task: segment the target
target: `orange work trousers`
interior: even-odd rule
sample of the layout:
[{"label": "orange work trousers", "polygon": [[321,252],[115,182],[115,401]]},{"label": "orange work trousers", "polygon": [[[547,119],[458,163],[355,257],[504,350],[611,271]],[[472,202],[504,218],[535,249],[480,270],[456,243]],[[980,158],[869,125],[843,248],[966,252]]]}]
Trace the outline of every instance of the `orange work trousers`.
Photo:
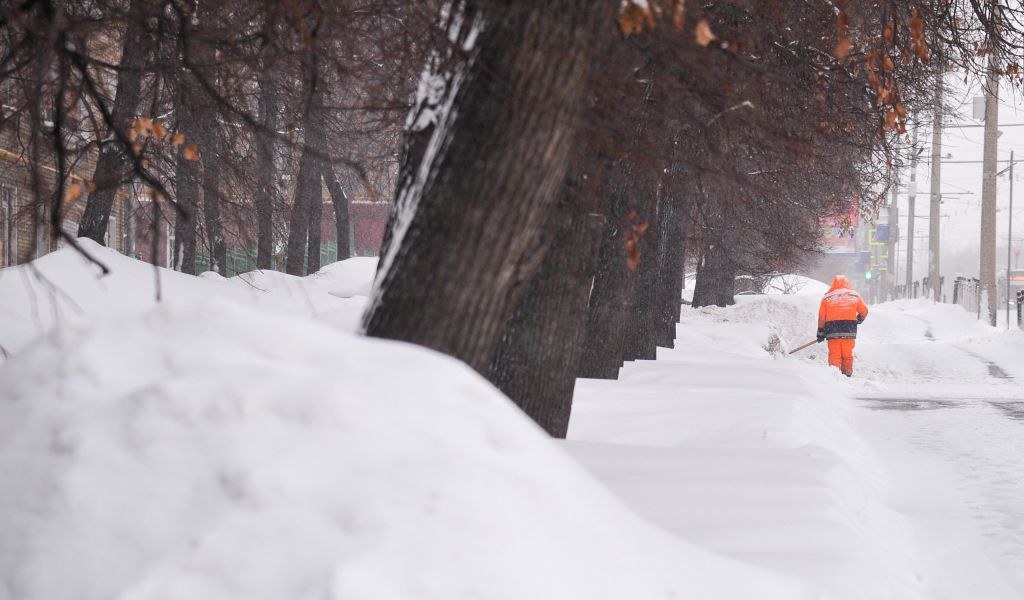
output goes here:
[{"label": "orange work trousers", "polygon": [[828,344],[829,356],[828,361],[830,365],[839,368],[845,375],[852,375],[853,369],[853,364],[855,339],[828,339]]}]

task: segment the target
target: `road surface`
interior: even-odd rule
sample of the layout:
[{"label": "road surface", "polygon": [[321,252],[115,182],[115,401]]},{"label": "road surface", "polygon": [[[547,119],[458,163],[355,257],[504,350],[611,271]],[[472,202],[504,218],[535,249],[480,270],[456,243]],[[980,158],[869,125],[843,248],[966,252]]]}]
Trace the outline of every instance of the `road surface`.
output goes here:
[{"label": "road surface", "polygon": [[[964,320],[959,307],[926,307],[903,302],[878,305],[862,329],[857,349],[856,376],[860,381],[858,421],[873,447],[896,477],[891,485],[889,505],[911,517],[930,551],[931,571],[950,575],[933,582],[936,598],[1024,598],[1024,360],[1018,343]],[[973,570],[967,579],[961,569]]]}]

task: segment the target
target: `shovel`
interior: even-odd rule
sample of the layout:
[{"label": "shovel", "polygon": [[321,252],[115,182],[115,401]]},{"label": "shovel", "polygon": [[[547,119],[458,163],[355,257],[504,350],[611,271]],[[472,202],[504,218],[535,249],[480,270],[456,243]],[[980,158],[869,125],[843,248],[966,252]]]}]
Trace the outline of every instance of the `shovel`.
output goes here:
[{"label": "shovel", "polygon": [[788,354],[792,354],[801,350],[817,343],[818,343],[818,339],[814,339],[790,351]]}]

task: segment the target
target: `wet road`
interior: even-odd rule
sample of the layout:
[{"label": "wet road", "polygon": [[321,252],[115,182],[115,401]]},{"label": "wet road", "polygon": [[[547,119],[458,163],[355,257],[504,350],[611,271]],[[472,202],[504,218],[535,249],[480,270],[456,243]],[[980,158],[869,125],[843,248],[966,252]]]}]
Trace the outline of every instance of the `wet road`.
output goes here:
[{"label": "wet road", "polygon": [[[1008,344],[1005,336],[993,335],[963,321],[961,315],[937,310],[887,310],[883,304],[872,315],[875,327],[865,327],[858,342],[858,399],[864,409],[857,417],[871,442],[894,474],[890,503],[916,521],[921,534],[934,549],[932,568],[950,568],[948,579],[934,582],[936,598],[1024,598],[1024,374],[1019,345]],[[961,580],[973,577],[990,587],[965,586]],[[954,576],[956,569],[975,571]]]}]

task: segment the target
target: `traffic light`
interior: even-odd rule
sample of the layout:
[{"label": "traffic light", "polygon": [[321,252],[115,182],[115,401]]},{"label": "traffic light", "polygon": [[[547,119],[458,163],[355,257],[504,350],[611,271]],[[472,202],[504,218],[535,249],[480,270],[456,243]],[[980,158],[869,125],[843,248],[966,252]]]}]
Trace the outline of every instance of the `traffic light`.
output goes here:
[{"label": "traffic light", "polygon": [[871,270],[867,270],[864,275],[865,280],[869,281],[872,279],[873,273]]}]

